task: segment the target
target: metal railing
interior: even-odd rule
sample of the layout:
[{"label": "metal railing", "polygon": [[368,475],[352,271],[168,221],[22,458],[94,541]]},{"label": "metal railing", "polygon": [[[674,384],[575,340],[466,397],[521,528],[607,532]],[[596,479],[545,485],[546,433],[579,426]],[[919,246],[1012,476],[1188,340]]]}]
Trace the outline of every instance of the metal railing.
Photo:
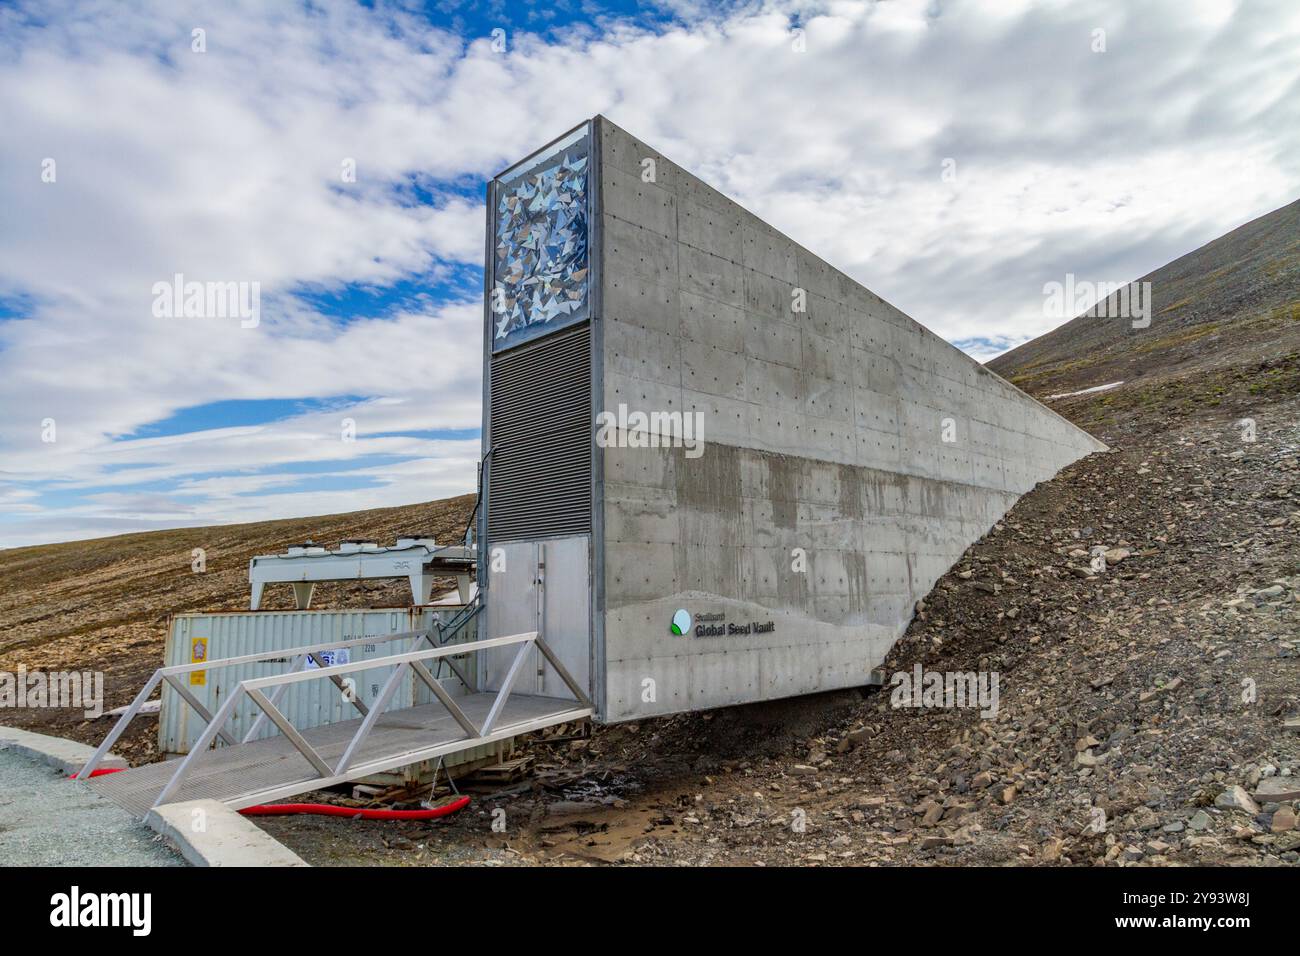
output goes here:
[{"label": "metal railing", "polygon": [[[318,655],[331,650],[381,644],[406,638],[413,638],[410,650],[414,649],[421,640],[432,641],[432,632],[427,630],[369,636],[291,648],[270,650],[262,652],[189,664],[164,666],[156,670],[76,777],[83,780],[94,770],[161,683],[165,682],[205,721],[210,723],[214,716],[188,689],[180,678],[194,672],[220,669],[245,664],[283,660],[288,656],[294,656],[289,673],[298,672],[310,662],[317,664],[319,676],[329,676],[340,690],[348,690],[336,673],[331,676]],[[226,744],[251,741],[265,724],[261,716],[240,742],[223,728],[219,735]],[[353,706],[364,716],[369,712],[365,703],[351,694],[346,694]],[[474,686],[453,661],[447,661],[455,674],[473,691]],[[277,691],[271,699],[277,704],[284,691]]]},{"label": "metal railing", "polygon": [[[303,669],[309,659],[321,664],[317,655],[329,649],[383,643],[407,637],[432,642],[429,630],[348,640],[158,669],[76,777],[87,779],[160,682],[165,680],[207,723],[153,805],[158,807],[175,794],[202,755],[220,738],[227,745],[250,742],[268,719],[314,768],[320,778],[312,781],[314,789],[385,769],[372,760],[363,766],[356,763],[362,746],[408,670],[426,686],[466,735],[456,742],[461,750],[535,728],[526,723],[501,730],[496,727],[531,648],[535,646],[573,694],[579,706],[560,715],[566,720],[589,716],[595,709],[587,694],[536,632],[403,652],[367,661]],[[339,687],[364,716],[337,763],[331,767],[276,706],[289,685],[327,677]],[[520,645],[480,726],[475,724],[426,666],[425,661],[445,661],[470,692],[477,687],[451,658],[516,644]],[[176,678],[190,672],[283,658],[294,654],[294,665],[284,674],[241,680],[214,715]],[[388,666],[395,668],[368,707],[356,698],[343,682],[342,675]],[[262,712],[241,742],[225,729],[241,700],[247,696]],[[392,767],[415,763],[446,749],[446,742],[386,758]]]}]

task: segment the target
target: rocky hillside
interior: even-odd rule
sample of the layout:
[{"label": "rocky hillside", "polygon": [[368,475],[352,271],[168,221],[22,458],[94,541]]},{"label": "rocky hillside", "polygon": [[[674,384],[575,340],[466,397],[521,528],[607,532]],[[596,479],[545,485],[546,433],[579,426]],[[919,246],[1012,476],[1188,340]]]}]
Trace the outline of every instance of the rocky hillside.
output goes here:
[{"label": "rocky hillside", "polygon": [[1089,425],[1114,424],[1156,408],[1182,413],[1292,394],[1300,387],[1300,200],[1248,223],[1139,279],[1151,283],[1152,313],[1149,327],[1135,330],[1130,319],[1083,314],[1064,325],[989,362],[988,367],[1038,398],[1123,381],[1126,386],[1100,403],[1076,402]]},{"label": "rocky hillside", "polygon": [[[1133,330],[1130,321],[1083,316],[989,365],[1104,440],[1113,450],[1083,460],[1032,491],[939,582],[886,662],[886,672],[997,672],[1001,701],[991,720],[974,710],[895,707],[889,688],[784,701],[598,729],[589,739],[560,736],[534,747],[539,763],[531,781],[480,798],[477,812],[392,834],[297,817],[263,824],[305,857],[319,863],[753,864],[1294,865],[1300,862],[1300,278],[1300,202],[1256,220],[1151,274],[1154,314],[1149,329]],[[487,821],[496,808],[506,811],[508,833],[492,834]],[[1121,381],[1109,391],[1052,397]]]}]

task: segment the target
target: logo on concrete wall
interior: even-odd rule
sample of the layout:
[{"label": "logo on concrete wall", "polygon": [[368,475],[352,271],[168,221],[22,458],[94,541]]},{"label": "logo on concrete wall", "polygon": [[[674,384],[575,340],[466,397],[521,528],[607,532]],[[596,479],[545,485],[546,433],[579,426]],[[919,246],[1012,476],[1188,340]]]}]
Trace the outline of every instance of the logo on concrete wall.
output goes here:
[{"label": "logo on concrete wall", "polygon": [[678,609],[672,617],[671,630],[673,634],[679,636],[687,634],[690,631],[692,623],[691,615],[684,609]]}]

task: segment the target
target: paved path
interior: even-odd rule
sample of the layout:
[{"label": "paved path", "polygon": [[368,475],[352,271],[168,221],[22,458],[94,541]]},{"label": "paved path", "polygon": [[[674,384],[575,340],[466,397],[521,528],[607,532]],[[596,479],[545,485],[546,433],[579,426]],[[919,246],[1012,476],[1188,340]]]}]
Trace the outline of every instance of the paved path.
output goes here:
[{"label": "paved path", "polygon": [[0,750],[0,864],[11,866],[180,866],[185,862],[157,839],[152,830],[131,818],[130,814],[92,792],[87,786],[67,779],[48,765],[11,750]]}]

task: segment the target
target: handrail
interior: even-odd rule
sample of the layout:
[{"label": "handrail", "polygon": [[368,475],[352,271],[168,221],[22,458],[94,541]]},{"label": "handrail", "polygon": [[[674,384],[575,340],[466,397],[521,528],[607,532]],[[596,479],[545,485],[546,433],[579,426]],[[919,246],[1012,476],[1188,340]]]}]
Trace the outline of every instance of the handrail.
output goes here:
[{"label": "handrail", "polygon": [[[318,787],[348,779],[363,744],[405,672],[410,669],[431,691],[465,733],[464,742],[471,746],[496,740],[507,731],[495,727],[524,664],[530,646],[534,646],[553,667],[581,705],[580,713],[590,714],[594,707],[589,697],[536,631],[388,656],[376,661],[344,664],[241,681],[206,726],[155,801],[155,807],[163,804],[176,792],[191,769],[213,743],[244,695],[254,702],[318,773]],[[269,687],[279,687],[378,667],[391,665],[395,668],[345,748],[336,766],[331,767],[262,691]],[[515,645],[519,646],[485,719],[477,727],[425,667],[424,662],[467,653],[474,653]],[[77,777],[85,776],[93,767],[94,757]]]},{"label": "handrail", "polygon": [[484,606],[481,600],[482,590],[477,590],[473,599],[462,606],[449,623],[445,624],[441,621],[435,619],[434,625],[437,630],[439,643],[444,645],[460,630],[482,611]]},{"label": "handrail", "polygon": [[[346,780],[356,764],[362,743],[373,729],[398,684],[407,671],[423,682],[465,733],[463,740],[469,747],[498,739],[509,730],[496,728],[531,647],[536,647],[579,702],[577,713],[590,715],[595,708],[589,696],[536,631],[404,652],[362,662],[330,665],[309,670],[300,670],[313,650],[355,643],[382,643],[371,640],[350,641],[225,659],[222,663],[298,655],[294,667],[288,673],[241,680],[213,716],[194,698],[187,701],[207,722],[154,804],[161,805],[176,792],[196,762],[219,737],[235,743],[225,729],[240,701],[247,696],[262,712],[255,727],[269,720],[311,765],[319,777],[319,787]],[[364,716],[337,765],[331,768],[277,706],[280,695],[289,686],[311,680],[328,678],[338,684],[341,675],[388,666],[394,668],[376,699],[362,712]],[[425,665],[425,661],[447,661],[456,656],[519,645],[485,718],[477,727]],[[173,673],[195,669],[191,665],[158,669],[76,778],[87,778],[157,684],[164,679],[172,682]],[[410,632],[428,640],[429,632]],[[389,635],[386,640],[409,635]],[[262,691],[275,688],[269,696]],[[252,732],[242,742],[251,741]]]},{"label": "handrail", "polygon": [[416,631],[398,632],[386,635],[379,635],[297,647],[288,648],[182,665],[171,665],[158,669],[164,676],[188,673],[194,671],[220,669],[241,664],[280,659],[290,655],[311,654],[332,649],[352,647],[369,644],[380,644],[406,638],[429,637],[432,632],[430,628]]},{"label": "handrail", "polygon": [[433,648],[426,650],[400,653],[373,660],[334,665],[316,669],[248,679],[241,682],[241,686],[251,689],[258,689],[284,684],[297,683],[329,676],[376,669],[380,667],[447,657],[536,640],[537,631]]},{"label": "handrail", "polygon": [[[75,778],[85,780],[119,738],[163,679],[207,722],[214,718],[192,695],[185,692],[174,677],[198,671],[217,670],[233,666],[263,661],[302,658],[294,662],[292,670],[304,666],[309,658],[319,664],[317,654],[323,651],[367,645],[379,645],[406,638],[431,640],[432,629],[398,632],[269,651],[182,665],[158,667]],[[469,687],[468,678],[449,659],[448,664],[459,679]],[[328,676],[329,667],[319,667],[309,673]],[[364,714],[368,712],[365,705],[354,699],[353,705]],[[219,732],[228,743],[234,741],[224,730],[224,721]],[[386,656],[370,663],[380,667]],[[259,731],[264,721],[259,716],[256,727]],[[272,703],[278,703],[278,695],[272,698]],[[330,678],[338,683],[337,674]]]}]

